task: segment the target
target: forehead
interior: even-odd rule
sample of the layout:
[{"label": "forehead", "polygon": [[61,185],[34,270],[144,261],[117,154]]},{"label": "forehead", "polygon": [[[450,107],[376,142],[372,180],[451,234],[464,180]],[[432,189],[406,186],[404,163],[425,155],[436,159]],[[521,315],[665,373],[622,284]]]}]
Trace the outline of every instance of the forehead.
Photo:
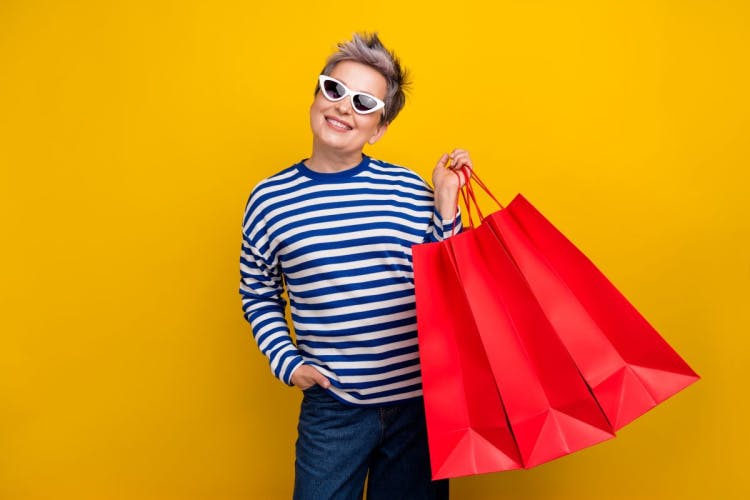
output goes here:
[{"label": "forehead", "polygon": [[381,98],[385,96],[387,88],[387,83],[385,77],[372,67],[352,61],[343,61],[335,65],[330,74],[331,77],[335,78],[343,83],[352,90],[366,92]]}]

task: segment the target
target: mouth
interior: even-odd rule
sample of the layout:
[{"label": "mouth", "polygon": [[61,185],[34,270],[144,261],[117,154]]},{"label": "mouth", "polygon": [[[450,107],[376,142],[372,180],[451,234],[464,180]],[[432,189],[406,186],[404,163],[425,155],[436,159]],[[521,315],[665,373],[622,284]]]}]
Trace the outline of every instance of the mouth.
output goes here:
[{"label": "mouth", "polygon": [[329,116],[325,116],[326,121],[329,126],[336,130],[343,131],[348,131],[353,129],[353,127],[347,123]]}]

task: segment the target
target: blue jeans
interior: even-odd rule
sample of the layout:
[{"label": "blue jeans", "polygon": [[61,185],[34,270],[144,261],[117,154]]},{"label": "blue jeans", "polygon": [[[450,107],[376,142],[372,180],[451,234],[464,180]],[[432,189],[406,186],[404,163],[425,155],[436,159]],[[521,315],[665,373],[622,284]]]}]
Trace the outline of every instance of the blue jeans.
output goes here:
[{"label": "blue jeans", "polygon": [[340,402],[318,385],[305,390],[301,407],[296,448],[294,500],[353,500],[362,498],[365,480],[369,471],[367,500],[448,500],[448,480],[431,481],[423,402],[421,398],[380,407],[357,407]]}]

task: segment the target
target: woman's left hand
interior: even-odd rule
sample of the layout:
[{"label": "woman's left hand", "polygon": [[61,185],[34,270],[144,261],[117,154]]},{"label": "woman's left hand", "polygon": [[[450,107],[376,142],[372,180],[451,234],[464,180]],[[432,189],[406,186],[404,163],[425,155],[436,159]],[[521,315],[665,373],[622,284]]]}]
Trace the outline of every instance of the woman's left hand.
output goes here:
[{"label": "woman's left hand", "polygon": [[[458,200],[458,191],[471,176],[472,163],[468,151],[461,149],[455,149],[449,154],[443,154],[437,163],[433,171],[432,175],[435,197],[435,206],[442,217],[446,219],[452,216],[455,212]],[[450,159],[450,166],[447,165]]]}]

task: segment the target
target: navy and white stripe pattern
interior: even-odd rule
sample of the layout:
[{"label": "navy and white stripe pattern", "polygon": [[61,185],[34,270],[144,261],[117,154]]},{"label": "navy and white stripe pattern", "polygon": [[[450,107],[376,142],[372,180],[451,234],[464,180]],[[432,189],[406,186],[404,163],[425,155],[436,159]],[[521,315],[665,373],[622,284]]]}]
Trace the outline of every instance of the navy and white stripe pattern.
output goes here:
[{"label": "navy and white stripe pattern", "polygon": [[[268,358],[274,375],[289,385],[292,372],[303,363],[312,365],[331,380],[331,393],[343,401],[357,405],[376,405],[414,398],[422,395],[419,365],[411,246],[423,242],[439,241],[460,230],[460,214],[453,220],[443,220],[434,208],[432,190],[417,174],[405,168],[363,156],[362,162],[354,168],[338,173],[317,173],[298,163],[260,182],[249,197],[243,222],[240,293],[245,317],[250,322],[258,347]],[[297,344],[292,341],[284,315],[285,301],[281,295],[286,285]]]}]

